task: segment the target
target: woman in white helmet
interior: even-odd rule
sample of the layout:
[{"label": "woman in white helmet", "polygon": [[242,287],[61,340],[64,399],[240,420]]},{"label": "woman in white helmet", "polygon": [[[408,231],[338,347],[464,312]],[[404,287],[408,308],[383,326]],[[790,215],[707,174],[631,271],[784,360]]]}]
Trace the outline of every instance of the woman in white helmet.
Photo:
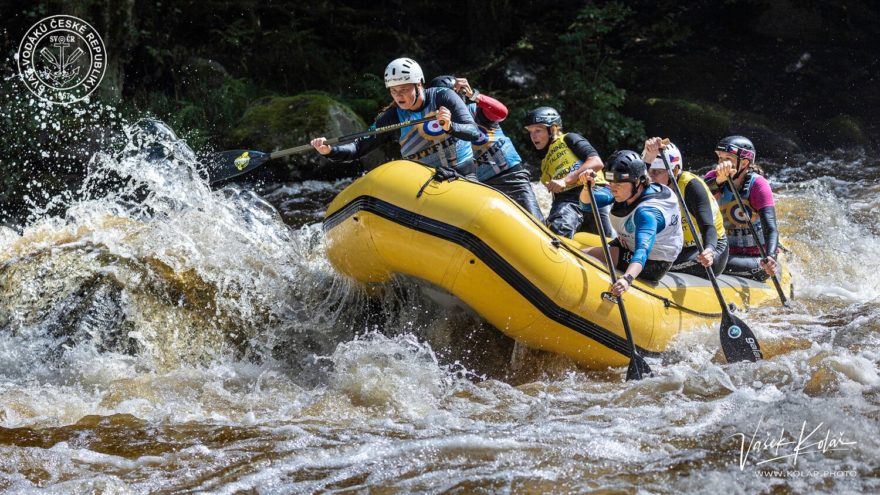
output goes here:
[{"label": "woman in white helmet", "polygon": [[[380,127],[423,118],[429,113],[436,112],[436,119],[422,124],[402,128],[398,136],[402,158],[416,160],[434,167],[446,166],[455,168],[461,175],[474,175],[475,168],[471,143],[479,139],[481,134],[466,105],[454,91],[443,88],[425,88],[423,72],[416,62],[408,58],[400,58],[393,61],[387,66],[384,76],[385,84],[394,100],[390,107],[377,117],[373,127]],[[343,161],[355,159],[374,149],[391,133],[379,136],[368,136],[347,144],[328,146],[322,136],[311,141],[312,146],[321,154],[333,160]]]},{"label": "woman in white helmet", "polygon": [[[714,275],[721,275],[725,270],[729,255],[729,247],[722,214],[717,202],[702,178],[683,169],[683,160],[681,152],[677,146],[667,139],[652,137],[645,141],[642,158],[649,165],[648,173],[652,181],[670,187],[678,187],[694,225],[700,234],[703,250],[699,251],[687,222],[684,218],[685,210],[681,210],[684,247],[670,269],[673,272],[686,273],[705,278],[707,274],[705,268],[712,267]],[[674,177],[670,177],[660,154],[661,147],[665,147],[667,155]]]}]

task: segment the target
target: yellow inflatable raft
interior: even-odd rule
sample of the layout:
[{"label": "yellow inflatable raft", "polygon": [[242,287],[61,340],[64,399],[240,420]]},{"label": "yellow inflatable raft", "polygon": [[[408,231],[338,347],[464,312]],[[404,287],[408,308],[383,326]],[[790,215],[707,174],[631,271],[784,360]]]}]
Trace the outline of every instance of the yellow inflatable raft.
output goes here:
[{"label": "yellow inflatable raft", "polygon": [[[572,240],[558,237],[504,195],[486,185],[465,180],[433,181],[434,170],[419,163],[401,160],[386,163],[353,182],[334,199],[327,209],[324,225],[329,260],[338,270],[364,284],[381,284],[397,274],[424,280],[453,294],[504,333],[525,345],[569,356],[583,366],[596,369],[629,364],[628,347],[617,306],[602,296],[610,289],[610,278],[603,264],[580,250],[599,241],[598,237],[580,233]],[[719,303],[708,280],[675,273],[667,275],[656,287],[637,281],[624,297],[635,344],[645,356],[663,352],[676,334],[697,327],[717,328],[721,316]],[[740,308],[779,301],[773,286],[733,276],[720,276],[718,280],[726,300]]]}]

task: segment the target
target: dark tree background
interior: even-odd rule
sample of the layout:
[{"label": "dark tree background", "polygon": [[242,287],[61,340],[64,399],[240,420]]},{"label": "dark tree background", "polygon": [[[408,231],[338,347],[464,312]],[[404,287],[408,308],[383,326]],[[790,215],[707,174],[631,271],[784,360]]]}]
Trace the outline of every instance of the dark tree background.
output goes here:
[{"label": "dark tree background", "polygon": [[[196,147],[249,147],[235,131],[247,109],[264,97],[317,93],[331,97],[350,107],[368,123],[389,100],[381,78],[385,64],[401,55],[414,57],[429,77],[449,73],[468,77],[475,87],[504,101],[512,111],[505,128],[529,163],[537,162],[520,129],[523,115],[534,106],[553,104],[562,112],[566,129],[584,133],[605,157],[616,148],[638,148],[646,135],[671,136],[699,166],[712,161],[711,146],[723,135],[742,132],[754,138],[761,157],[783,164],[805,154],[863,149],[872,154],[879,128],[874,113],[880,106],[879,5],[869,1],[828,2],[775,0],[619,1],[468,0],[459,2],[411,1],[196,1],[78,0],[67,2],[0,2],[0,52],[4,59],[0,91],[0,154],[5,166],[0,189],[0,220],[21,219],[22,197],[35,188],[58,192],[76,183],[90,154],[107,143],[105,131],[121,121],[150,113],[168,121]],[[62,12],[88,20],[104,37],[111,63],[96,100],[118,110],[82,114],[71,108],[51,108],[49,119],[87,139],[56,140],[27,115],[33,111],[15,77],[13,56],[26,29],[41,18]]]}]

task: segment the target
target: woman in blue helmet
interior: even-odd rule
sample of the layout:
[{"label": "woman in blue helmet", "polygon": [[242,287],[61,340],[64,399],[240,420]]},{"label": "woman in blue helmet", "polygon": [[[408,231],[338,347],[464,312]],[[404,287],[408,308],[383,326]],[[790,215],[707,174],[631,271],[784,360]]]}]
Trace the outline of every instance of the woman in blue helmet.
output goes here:
[{"label": "woman in blue helmet", "polygon": [[437,87],[450,89],[456,92],[468,102],[467,106],[481,133],[480,139],[471,143],[476,165],[476,175],[479,181],[496,188],[519,204],[540,221],[544,219],[531,185],[531,179],[528,170],[523,167],[521,158],[510,140],[502,130],[500,124],[508,115],[508,108],[499,101],[471,88],[467,80],[449,75],[435,77],[429,84],[429,88]]},{"label": "woman in blue helmet", "polygon": [[[471,144],[482,136],[465,104],[455,93],[444,88],[424,88],[424,78],[422,70],[416,62],[408,58],[400,58],[391,62],[386,68],[384,76],[385,84],[394,100],[391,106],[378,116],[373,126],[382,127],[422,118],[432,112],[436,112],[436,119],[422,124],[401,128],[398,138],[402,157],[406,159],[417,160],[433,167],[451,167],[461,174],[473,176],[475,169]],[[310,144],[321,154],[333,160],[342,161],[355,159],[378,147],[391,133],[379,136],[375,135],[361,138],[349,144],[328,146],[324,137],[313,139]]]},{"label": "woman in blue helmet", "polygon": [[[724,273],[764,281],[778,272],[779,267],[776,259],[779,249],[775,204],[772,190],[761,169],[755,162],[757,150],[747,137],[735,135],[724,138],[717,144],[715,150],[718,160],[715,170],[709,171],[705,176],[706,183],[718,200],[730,245],[730,256]],[[742,212],[731,190],[728,179],[732,180],[747,210]],[[762,260],[758,243],[765,246],[768,257]],[[758,236],[757,240],[752,234],[748,223],[751,219]]]},{"label": "woman in blue helmet", "polygon": [[[683,237],[678,200],[673,192],[666,186],[649,182],[646,164],[638,153],[628,150],[614,152],[607,160],[606,179],[610,184],[610,194],[603,192],[595,195],[597,207],[612,205],[610,219],[618,236],[609,244],[614,264],[624,274],[612,285],[612,292],[616,297],[628,290],[635,278],[652,283],[658,282],[668,271],[682,249]],[[585,186],[580,195],[581,208],[588,213],[592,207],[589,193],[585,188],[594,186],[596,173],[588,172],[580,177]],[[600,259],[604,259],[603,249],[599,246],[587,250],[588,254]]]}]

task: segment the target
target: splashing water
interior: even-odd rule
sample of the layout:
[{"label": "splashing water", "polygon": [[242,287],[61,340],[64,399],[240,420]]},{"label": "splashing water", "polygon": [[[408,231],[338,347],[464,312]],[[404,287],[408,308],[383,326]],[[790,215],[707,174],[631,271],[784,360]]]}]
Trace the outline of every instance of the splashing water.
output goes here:
[{"label": "splashing water", "polygon": [[[180,142],[166,143],[172,154],[160,160],[149,159],[144,152],[131,146],[133,136],[129,132],[127,145],[118,153],[98,153],[91,159],[81,190],[32,211],[33,221],[19,233],[4,228],[0,261],[0,319],[11,351],[7,366],[30,378],[59,379],[80,364],[89,372],[95,372],[89,362],[107,351],[119,354],[121,361],[141,370],[163,370],[209,362],[223,355],[247,356],[257,360],[271,360],[282,339],[306,328],[334,323],[334,314],[324,313],[322,305],[339,308],[360,296],[330,271],[313,240],[321,232],[314,226],[293,233],[282,223],[274,208],[254,193],[232,187],[213,192],[199,175],[194,154]],[[21,348],[34,350],[30,364],[19,355]],[[62,206],[66,214],[54,217],[47,213]],[[49,366],[34,366],[43,360]]]},{"label": "splashing water", "polygon": [[[628,492],[873,492],[880,489],[879,283],[868,275],[880,268],[875,220],[879,172],[867,179],[854,171],[872,168],[863,161],[832,161],[806,170],[834,170],[834,177],[779,173],[776,183],[782,233],[799,298],[791,309],[769,307],[744,314],[769,358],[757,364],[719,365],[716,328],[681,336],[671,353],[650,363],[659,376],[639,382],[622,382],[623,369],[585,373],[559,357],[519,349],[473,314],[437,301],[429,287],[401,278],[372,298],[333,271],[324,255],[320,219],[326,199],[348,182],[282,185],[262,198],[240,187],[210,190],[193,155],[177,141],[165,142],[168,155],[160,161],[147,155],[130,132],[91,158],[81,188],[31,205],[30,221],[16,228],[0,228],[0,490],[18,493],[46,487],[57,493],[187,491],[285,493],[388,491],[398,493],[582,493],[601,489]],[[774,453],[760,444],[769,438],[797,439],[802,427],[819,439],[841,439],[837,450],[810,449],[797,457],[768,461]],[[791,454],[792,446],[783,444],[778,455]]]}]

